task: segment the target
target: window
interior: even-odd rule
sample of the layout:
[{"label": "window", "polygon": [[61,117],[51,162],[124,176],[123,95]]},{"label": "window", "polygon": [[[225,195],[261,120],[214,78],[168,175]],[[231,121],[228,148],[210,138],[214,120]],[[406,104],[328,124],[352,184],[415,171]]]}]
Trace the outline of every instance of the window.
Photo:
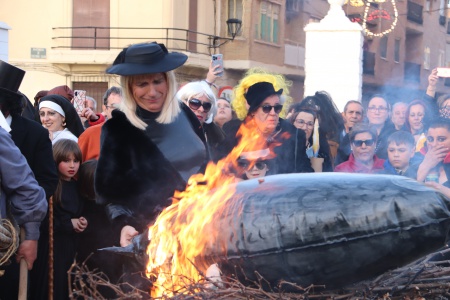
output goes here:
[{"label": "window", "polygon": [[287,0],[286,3],[286,9],[287,11],[298,12],[300,11],[300,0]]},{"label": "window", "polygon": [[439,50],[438,65],[438,67],[444,66],[443,67],[447,66],[446,62],[445,61],[445,51],[443,50]]},{"label": "window", "polygon": [[400,39],[395,39],[394,54],[394,61],[396,62],[400,62]]},{"label": "window", "polygon": [[425,47],[424,52],[424,57],[423,66],[425,70],[429,70],[430,68],[430,55],[431,51],[429,47]]},{"label": "window", "polygon": [[387,46],[388,38],[385,34],[385,36],[381,37],[379,46],[380,52],[380,57],[386,59],[387,57]]},{"label": "window", "polygon": [[275,4],[267,1],[261,1],[260,8],[260,22],[258,27],[257,34],[256,38],[269,42],[278,43],[279,19],[280,5]]},{"label": "window", "polygon": [[[242,5],[243,0],[228,0],[228,19],[237,19],[242,20],[243,14],[243,3]],[[237,34],[237,36],[241,36],[242,34],[242,30],[240,30]]]}]

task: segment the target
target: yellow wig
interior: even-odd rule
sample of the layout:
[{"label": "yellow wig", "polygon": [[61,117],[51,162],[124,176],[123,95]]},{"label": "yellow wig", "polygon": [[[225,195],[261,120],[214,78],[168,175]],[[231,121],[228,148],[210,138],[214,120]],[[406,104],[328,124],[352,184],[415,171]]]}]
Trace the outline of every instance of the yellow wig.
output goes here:
[{"label": "yellow wig", "polygon": [[234,87],[233,91],[233,95],[232,106],[237,115],[239,119],[244,120],[248,113],[247,104],[244,94],[246,93],[248,88],[254,84],[260,82],[269,82],[273,84],[275,90],[283,89],[282,98],[284,98],[283,105],[283,109],[281,113],[280,112],[280,117],[284,118],[292,102],[292,99],[289,95],[289,89],[292,85],[292,82],[288,80],[282,75],[269,72],[267,70],[260,68],[253,68],[248,70],[245,74],[243,79],[241,79],[238,85]]}]

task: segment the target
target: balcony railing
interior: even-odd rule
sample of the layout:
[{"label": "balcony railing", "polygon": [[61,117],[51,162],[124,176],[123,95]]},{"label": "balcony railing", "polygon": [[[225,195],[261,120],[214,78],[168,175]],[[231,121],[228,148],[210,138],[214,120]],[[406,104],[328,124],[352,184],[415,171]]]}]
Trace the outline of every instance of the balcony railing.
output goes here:
[{"label": "balcony railing", "polygon": [[423,6],[411,1],[408,1],[407,4],[407,18],[408,20],[419,24],[423,24]]},{"label": "balcony railing", "polygon": [[363,54],[363,74],[374,75],[375,71],[375,60],[376,56],[375,53],[373,53],[368,51],[364,51]]},{"label": "balcony railing", "polygon": [[53,42],[52,49],[91,50],[99,50],[122,49],[134,43],[147,42],[155,42],[164,43],[169,50],[182,51],[203,54],[211,54],[225,41],[229,39],[190,30],[177,28],[153,28],[131,27],[103,27],[85,26],[83,27],[57,27],[53,28]]},{"label": "balcony railing", "polygon": [[419,64],[414,63],[410,62],[405,62],[404,65],[404,77],[405,81],[410,81],[420,83],[420,75],[421,65]]}]

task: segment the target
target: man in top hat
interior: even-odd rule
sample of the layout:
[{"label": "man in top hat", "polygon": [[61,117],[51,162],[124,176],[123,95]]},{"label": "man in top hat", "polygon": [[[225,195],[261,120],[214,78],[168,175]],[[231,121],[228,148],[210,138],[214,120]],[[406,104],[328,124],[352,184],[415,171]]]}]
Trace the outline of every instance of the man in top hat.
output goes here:
[{"label": "man in top hat", "polygon": [[[21,114],[23,108],[22,103],[22,95],[18,90],[25,73],[24,71],[0,60],[0,109],[11,129],[11,138],[24,156],[38,183],[44,189],[47,200],[54,192],[58,182],[58,178],[56,166],[53,158],[52,145],[50,140],[48,131],[35,121],[23,117]],[[8,288],[6,289],[17,293],[17,289]],[[4,279],[0,278],[0,283]],[[42,239],[45,240],[45,235]],[[0,287],[3,294],[3,289]]]}]

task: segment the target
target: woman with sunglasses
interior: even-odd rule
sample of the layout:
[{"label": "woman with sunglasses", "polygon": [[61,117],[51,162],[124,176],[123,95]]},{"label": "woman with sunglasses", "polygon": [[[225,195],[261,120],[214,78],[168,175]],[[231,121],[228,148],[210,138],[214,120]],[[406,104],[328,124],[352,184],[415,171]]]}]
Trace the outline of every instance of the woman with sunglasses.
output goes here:
[{"label": "woman with sunglasses", "polygon": [[195,114],[199,121],[203,130],[207,144],[207,150],[209,158],[213,160],[218,159],[218,149],[219,143],[226,137],[220,127],[213,122],[213,117],[216,111],[217,111],[216,98],[209,85],[204,81],[196,81],[185,84],[177,93],[176,97],[190,108],[194,114]]},{"label": "woman with sunglasses", "polygon": [[[147,229],[148,224],[152,222],[163,208],[171,204],[169,200],[175,190],[183,190],[190,176],[201,171],[207,160],[205,139],[199,120],[189,107],[177,100],[176,95],[178,86],[173,70],[183,65],[188,58],[185,54],[174,52],[169,53],[164,45],[154,42],[135,44],[122,50],[111,67],[107,69],[106,73],[120,75],[120,81],[123,91],[123,98],[119,108],[112,111],[112,118],[103,125],[101,137],[101,149],[95,176],[95,189],[98,196],[97,201],[102,204],[106,204],[108,216],[112,223],[113,231],[117,234],[111,245],[120,242],[120,246],[127,246],[132,242],[132,238]],[[148,286],[142,286],[143,290],[148,290]]]},{"label": "woman with sunglasses", "polygon": [[[306,140],[305,133],[301,130],[297,129],[287,121],[280,118],[280,114],[283,108],[281,100],[284,89],[282,88],[276,90],[274,84],[268,81],[260,81],[249,86],[244,95],[246,101],[247,115],[241,126],[246,128],[245,132],[252,132],[251,137],[241,135],[235,136],[240,128],[234,128],[234,132],[228,132],[226,140],[227,142],[223,148],[230,152],[241,140],[249,138],[253,139],[258,138],[260,147],[269,148],[274,151],[275,157],[271,159],[273,167],[268,171],[268,175],[276,174],[302,172],[313,172],[310,162],[306,154]],[[248,78],[244,78],[241,83],[237,88],[238,92],[242,87],[242,82],[247,82]],[[262,149],[250,149],[253,151]],[[256,133],[254,137],[252,133]]]},{"label": "woman with sunglasses", "polygon": [[383,169],[384,159],[378,158],[375,154],[375,152],[377,137],[375,130],[367,124],[356,124],[352,129],[352,130],[349,134],[352,152],[348,160],[336,166],[335,172],[362,173],[379,173]]},{"label": "woman with sunglasses", "polygon": [[307,155],[311,162],[311,164],[315,170],[315,172],[332,172],[333,170],[329,149],[329,145],[326,138],[325,133],[318,128],[319,140],[319,151],[317,157],[313,157],[313,151],[312,147],[313,143],[313,131],[317,129],[315,129],[315,122],[317,117],[316,112],[312,109],[304,108],[300,108],[300,104],[295,104],[290,108],[292,108],[292,112],[288,120],[297,128],[304,131],[306,136],[306,151]]}]

